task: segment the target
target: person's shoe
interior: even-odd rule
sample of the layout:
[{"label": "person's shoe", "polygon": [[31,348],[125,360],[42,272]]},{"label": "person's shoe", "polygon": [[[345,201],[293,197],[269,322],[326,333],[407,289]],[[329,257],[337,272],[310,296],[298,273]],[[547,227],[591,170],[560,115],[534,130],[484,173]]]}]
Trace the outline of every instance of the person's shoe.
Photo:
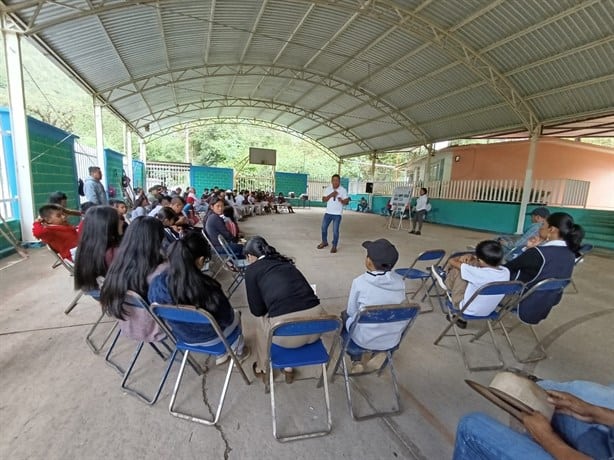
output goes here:
[{"label": "person's shoe", "polygon": [[445,283],[446,273],[441,266],[431,266],[430,268],[432,276],[439,286],[439,287],[445,291],[449,290]]},{"label": "person's shoe", "polygon": [[317,249],[322,249],[328,246],[328,243],[321,242],[321,243],[317,245]]},{"label": "person's shoe", "polygon": [[421,231],[417,231],[416,230],[415,235],[421,235]]},{"label": "person's shoe", "polygon": [[258,371],[257,368],[257,364],[255,361],[252,366],[252,370],[254,375],[256,379],[261,380],[266,386],[267,382],[267,376],[265,372],[263,371]]},{"label": "person's shoe", "polygon": [[330,252],[333,253],[337,253],[337,248],[336,246],[332,246]]},{"label": "person's shoe", "polygon": [[285,368],[281,371],[284,375],[286,384],[292,384],[294,380],[295,374],[294,369],[290,368]]},{"label": "person's shoe", "polygon": [[409,231],[408,233],[412,234],[416,234],[416,231],[414,230]]},{"label": "person's shoe", "polygon": [[[465,320],[458,318],[456,318],[455,322],[458,327],[462,329],[466,329],[467,325],[467,323]],[[450,322],[451,322],[451,318],[449,314],[446,314],[446,320]]]},{"label": "person's shoe", "polygon": [[364,367],[361,361],[352,361],[352,363],[349,372],[351,374],[356,374],[363,373],[364,371]]},{"label": "person's shoe", "polygon": [[217,357],[214,364],[218,366],[221,365],[228,361],[229,357],[229,355],[228,353],[224,353],[224,354]]},{"label": "person's shoe", "polygon": [[235,353],[237,358],[241,364],[242,363],[248,359],[251,354],[251,350],[248,345],[244,345],[241,353]]},{"label": "person's shoe", "polygon": [[384,352],[380,353],[377,353],[373,355],[373,356],[364,366],[365,371],[374,371],[380,369],[387,357],[387,354]]}]

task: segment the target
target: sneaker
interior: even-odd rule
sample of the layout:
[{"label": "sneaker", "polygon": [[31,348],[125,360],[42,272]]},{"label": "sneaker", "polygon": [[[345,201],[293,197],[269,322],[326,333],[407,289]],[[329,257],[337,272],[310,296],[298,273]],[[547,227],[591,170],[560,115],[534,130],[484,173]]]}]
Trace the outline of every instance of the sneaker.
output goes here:
[{"label": "sneaker", "polygon": [[363,373],[364,371],[364,367],[361,361],[352,361],[351,366],[349,372],[351,374],[356,374]]},{"label": "sneaker", "polygon": [[440,288],[444,290],[444,292],[448,292],[448,288],[445,283],[446,273],[441,266],[431,266],[430,268],[432,277],[436,281]]},{"label": "sneaker", "polygon": [[371,358],[364,366],[365,370],[368,371],[374,371],[380,369],[387,357],[387,353],[381,352],[383,353],[378,353],[374,354]]},{"label": "sneaker", "polygon": [[223,364],[228,361],[229,357],[229,355],[228,353],[224,353],[223,355],[218,356],[215,360],[215,365],[218,366]]},{"label": "sneaker", "polygon": [[407,232],[411,234],[416,234],[416,231],[414,230]]},{"label": "sneaker", "polygon": [[246,360],[248,359],[251,354],[251,350],[249,346],[248,345],[244,345],[241,353],[235,353],[240,363],[242,363]]},{"label": "sneaker", "polygon": [[[466,329],[467,325],[467,321],[464,320],[459,318],[456,318],[455,323],[458,327],[462,329]],[[451,322],[451,318],[449,314],[446,314],[446,320],[449,322]]]}]

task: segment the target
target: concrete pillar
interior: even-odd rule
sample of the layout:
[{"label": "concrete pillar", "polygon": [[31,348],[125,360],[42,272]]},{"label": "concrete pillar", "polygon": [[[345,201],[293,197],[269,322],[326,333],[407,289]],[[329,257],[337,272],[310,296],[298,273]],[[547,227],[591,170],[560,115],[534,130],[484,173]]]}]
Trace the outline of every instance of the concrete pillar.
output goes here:
[{"label": "concrete pillar", "polygon": [[34,202],[28,137],[27,118],[25,108],[25,98],[24,94],[20,39],[19,35],[3,27],[2,32],[3,38],[6,70],[8,82],[8,90],[11,124],[11,134],[16,168],[19,215],[22,237],[22,241],[35,241],[32,231],[32,225],[38,212],[34,209]]},{"label": "concrete pillar", "polygon": [[371,162],[370,177],[371,181],[374,181],[375,179],[375,173],[376,165],[377,155],[375,152],[371,154]]},{"label": "concrete pillar", "polygon": [[145,164],[146,162],[146,146],[145,141],[141,138],[139,137],[138,141],[139,147],[139,157],[141,161]]},{"label": "concrete pillar", "polygon": [[538,124],[532,134],[529,147],[529,152],[525,174],[523,187],[516,232],[518,234],[522,234],[523,230],[526,211],[530,196],[533,178],[533,171],[537,150],[537,146],[541,132],[541,125]]},{"label": "concrete pillar", "polygon": [[104,149],[104,138],[102,114],[102,107],[98,100],[94,100],[95,135],[96,141],[97,166],[100,167],[102,174],[102,182],[105,186],[105,190],[108,190],[108,182]]},{"label": "concrete pillar", "polygon": [[184,146],[185,154],[185,162],[187,163],[191,163],[190,158],[190,153],[189,132],[189,128],[186,124],[185,130],[184,128],[185,144],[185,148]]},{"label": "concrete pillar", "polygon": [[126,173],[129,178],[133,181],[133,167],[132,162],[133,158],[132,143],[132,133],[128,126],[124,123],[124,139],[125,149],[124,151],[126,155],[127,164]]},{"label": "concrete pillar", "polygon": [[339,160],[338,162],[338,166],[337,173],[340,177],[341,176],[341,172],[342,160]]}]

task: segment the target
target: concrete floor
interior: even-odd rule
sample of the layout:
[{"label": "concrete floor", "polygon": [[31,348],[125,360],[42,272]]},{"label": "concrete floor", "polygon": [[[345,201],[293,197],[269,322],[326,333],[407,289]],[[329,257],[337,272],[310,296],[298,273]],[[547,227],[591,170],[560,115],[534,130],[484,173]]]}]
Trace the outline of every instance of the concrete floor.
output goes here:
[{"label": "concrete floor", "polygon": [[[469,378],[487,384],[495,372],[468,373],[452,338],[445,340],[440,347],[432,343],[447,323],[440,312],[421,314],[395,358],[404,410],[400,415],[353,423],[348,411],[341,377],[331,385],[333,432],[325,437],[284,444],[277,443],[272,436],[270,402],[259,381],[247,387],[235,372],[218,427],[207,427],[174,418],[168,412],[168,402],[178,367],[176,364],[157,404],[151,408],[120,390],[120,376],[89,350],[83,339],[99,311],[93,300],[85,297],[68,317],[62,312],[74,295],[65,269],[51,270],[52,256],[44,249],[30,250],[30,259],[19,262],[17,255],[0,261],[1,312],[0,321],[0,459],[206,458],[381,459],[413,458],[444,459],[451,457],[456,423],[461,415],[470,411],[483,411],[506,422],[509,418],[472,391],[462,380]],[[387,237],[398,247],[401,257],[398,266],[407,266],[420,251],[440,247],[450,252],[487,238],[489,234],[425,223],[422,236],[408,235],[407,231],[388,230],[384,217],[347,212],[342,220],[340,250],[336,255],[316,248],[323,209],[297,209],[297,213],[249,218],[241,227],[249,235],[261,234],[281,252],[295,258],[297,265],[311,283],[315,283],[323,306],[332,313],[343,311],[352,279],[363,271],[365,251],[360,245],[363,240]],[[612,253],[598,252],[589,255],[574,276],[581,294],[567,294],[545,323],[537,327],[548,349],[549,359],[525,367],[515,362],[501,336],[497,337],[508,365],[527,369],[543,377],[562,380],[587,379],[604,383],[614,382],[614,363],[608,350],[614,349],[612,289]],[[276,395],[282,412],[282,428],[291,430],[305,422],[322,422],[322,408],[318,403],[319,394],[311,381],[301,381],[289,386],[280,381]],[[188,368],[179,405],[206,416],[210,412],[203,402],[203,388],[207,389],[209,401],[216,401],[224,372],[214,366],[202,379]],[[164,363],[147,348],[131,383],[150,392],[158,382]],[[471,358],[495,358],[487,341],[466,346]],[[363,391],[379,401],[384,384],[371,380],[360,383]],[[135,345],[124,340],[118,347],[117,359],[126,363]],[[254,320],[245,308],[243,318],[248,343],[254,334]],[[230,299],[235,307],[247,306],[243,286]],[[521,346],[527,331],[516,331]],[[251,378],[251,359],[245,369]]]}]

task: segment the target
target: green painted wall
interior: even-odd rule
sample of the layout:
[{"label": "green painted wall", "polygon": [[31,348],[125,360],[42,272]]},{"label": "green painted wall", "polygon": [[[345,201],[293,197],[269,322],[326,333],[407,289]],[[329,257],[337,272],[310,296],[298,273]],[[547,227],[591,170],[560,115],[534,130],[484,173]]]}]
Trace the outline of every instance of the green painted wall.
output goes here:
[{"label": "green painted wall", "polygon": [[213,189],[215,186],[225,190],[233,188],[233,181],[234,173],[233,169],[227,168],[221,168],[202,166],[191,166],[190,171],[190,185],[195,188],[198,196],[200,196],[203,192],[204,188]]},{"label": "green painted wall", "polygon": [[275,189],[276,195],[281,192],[284,196],[288,196],[289,192],[294,192],[296,196],[300,196],[300,194],[305,193],[307,189],[307,174],[294,173],[276,172],[275,175]]},{"label": "green painted wall", "polygon": [[63,191],[68,197],[67,206],[78,210],[79,202],[76,166],[73,152],[74,137],[64,131],[35,119],[28,117],[28,128],[34,202],[35,213],[44,204],[48,202],[49,195],[56,191]]},{"label": "green painted wall", "polygon": [[107,184],[106,189],[108,198],[123,199],[122,185],[121,187],[123,172],[123,155],[120,153],[110,149],[104,149],[105,157],[105,162],[106,176],[102,181]]},{"label": "green painted wall", "polygon": [[145,179],[146,181],[144,164],[142,161],[133,159],[132,162],[133,171],[133,175],[131,184],[134,189],[139,188],[143,188],[145,185]]}]

